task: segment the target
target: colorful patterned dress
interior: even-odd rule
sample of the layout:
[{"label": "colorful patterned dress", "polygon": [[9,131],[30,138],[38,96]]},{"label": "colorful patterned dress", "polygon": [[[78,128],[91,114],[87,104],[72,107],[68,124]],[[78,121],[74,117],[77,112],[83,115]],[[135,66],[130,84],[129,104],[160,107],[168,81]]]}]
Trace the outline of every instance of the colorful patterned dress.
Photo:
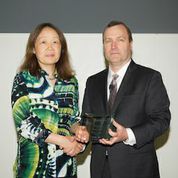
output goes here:
[{"label": "colorful patterned dress", "polygon": [[70,130],[71,125],[78,122],[79,109],[78,108],[78,83],[76,78],[74,77],[69,80],[63,80],[58,77],[54,86],[50,85],[47,78],[47,73],[41,69],[41,77],[38,78],[33,76],[27,71],[20,72],[15,77],[12,90],[12,110],[17,132],[17,143],[18,145],[16,162],[14,166],[15,178],[46,178],[75,177],[77,172],[76,158],[74,157],[67,156],[57,145],[45,143],[45,140],[51,132],[62,135],[71,135]]}]

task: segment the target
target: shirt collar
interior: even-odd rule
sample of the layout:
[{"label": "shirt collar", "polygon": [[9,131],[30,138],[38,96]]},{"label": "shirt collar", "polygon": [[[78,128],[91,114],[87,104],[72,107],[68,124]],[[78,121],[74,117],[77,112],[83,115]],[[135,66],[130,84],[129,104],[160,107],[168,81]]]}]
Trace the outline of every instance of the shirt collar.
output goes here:
[{"label": "shirt collar", "polygon": [[117,74],[120,76],[118,77],[123,77],[124,76],[129,65],[131,61],[131,59],[123,66],[122,67],[120,70],[115,73],[112,71],[110,67],[109,66],[109,71],[108,76],[109,78],[113,78],[112,77],[113,74]]},{"label": "shirt collar", "polygon": [[[41,69],[39,69],[41,76],[46,76],[47,75],[48,77],[48,74],[45,70]],[[57,79],[58,77],[57,70],[54,75]]]}]

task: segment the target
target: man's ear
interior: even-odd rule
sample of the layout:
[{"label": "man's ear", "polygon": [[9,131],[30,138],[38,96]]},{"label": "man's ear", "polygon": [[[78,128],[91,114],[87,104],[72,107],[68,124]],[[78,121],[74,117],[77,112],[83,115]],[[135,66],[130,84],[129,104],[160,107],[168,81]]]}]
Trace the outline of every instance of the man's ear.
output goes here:
[{"label": "man's ear", "polygon": [[133,41],[130,42],[131,48],[132,51],[133,49]]}]

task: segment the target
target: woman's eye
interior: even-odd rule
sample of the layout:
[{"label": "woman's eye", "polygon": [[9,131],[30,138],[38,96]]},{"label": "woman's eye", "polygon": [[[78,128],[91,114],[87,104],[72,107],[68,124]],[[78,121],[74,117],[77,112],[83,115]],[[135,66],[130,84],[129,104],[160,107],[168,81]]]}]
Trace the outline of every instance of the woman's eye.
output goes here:
[{"label": "woman's eye", "polygon": [[56,40],[52,42],[55,44],[58,44],[59,42],[60,41]]},{"label": "woman's eye", "polygon": [[40,44],[45,44],[46,42],[45,41],[41,41]]}]

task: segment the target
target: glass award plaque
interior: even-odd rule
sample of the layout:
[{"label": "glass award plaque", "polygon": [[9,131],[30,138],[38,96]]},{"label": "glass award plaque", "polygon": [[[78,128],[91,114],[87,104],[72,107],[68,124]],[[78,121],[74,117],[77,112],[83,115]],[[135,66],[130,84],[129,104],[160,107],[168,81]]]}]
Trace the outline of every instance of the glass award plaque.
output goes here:
[{"label": "glass award plaque", "polygon": [[108,132],[109,128],[113,130],[114,131],[115,131],[115,127],[112,124],[112,120],[111,116],[98,116],[91,114],[87,114],[87,113],[82,116],[81,115],[82,121],[82,123],[81,124],[86,126],[90,134],[92,142],[98,142],[98,140],[102,138],[109,139],[111,137]]}]

